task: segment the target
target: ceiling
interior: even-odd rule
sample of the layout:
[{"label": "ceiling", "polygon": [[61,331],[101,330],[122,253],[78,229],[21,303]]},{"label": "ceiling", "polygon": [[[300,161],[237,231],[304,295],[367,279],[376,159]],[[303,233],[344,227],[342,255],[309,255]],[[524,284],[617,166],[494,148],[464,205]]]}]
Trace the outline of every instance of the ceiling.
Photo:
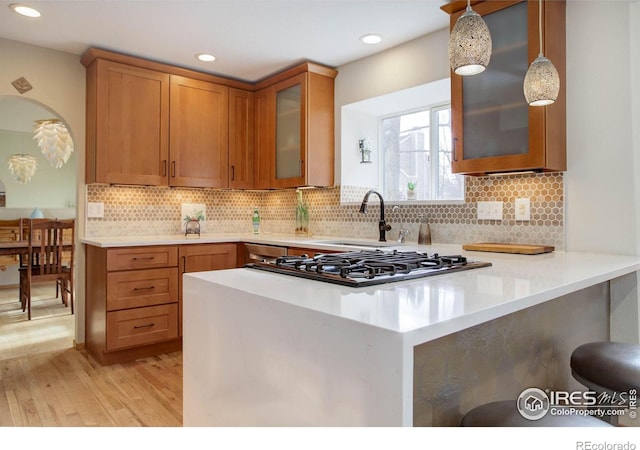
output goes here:
[{"label": "ceiling", "polygon": [[[93,46],[251,82],[257,81],[303,60],[308,60],[335,67],[379,52],[448,26],[449,16],[439,9],[446,0],[214,0],[57,0],[39,1],[23,0],[5,1],[0,2],[0,37],[80,55],[89,47]],[[8,6],[18,2],[37,8],[43,15],[34,19],[18,16]],[[359,37],[368,33],[377,33],[383,37],[383,43],[373,46],[360,43]],[[196,53],[210,53],[216,56],[216,61],[206,64],[195,59]]]}]

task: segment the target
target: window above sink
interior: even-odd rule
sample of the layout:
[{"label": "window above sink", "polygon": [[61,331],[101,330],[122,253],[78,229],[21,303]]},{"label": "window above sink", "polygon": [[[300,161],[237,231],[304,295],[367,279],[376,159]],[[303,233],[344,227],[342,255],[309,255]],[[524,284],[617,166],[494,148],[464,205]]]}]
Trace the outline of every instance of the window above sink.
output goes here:
[{"label": "window above sink", "polygon": [[[459,203],[464,201],[464,177],[452,174],[451,169],[452,150],[451,139],[450,80],[446,78],[441,80],[342,106],[341,116],[341,203],[360,202],[364,193],[371,188],[383,192],[386,203],[413,203],[418,202]],[[364,140],[371,152],[364,155],[360,143]]]}]

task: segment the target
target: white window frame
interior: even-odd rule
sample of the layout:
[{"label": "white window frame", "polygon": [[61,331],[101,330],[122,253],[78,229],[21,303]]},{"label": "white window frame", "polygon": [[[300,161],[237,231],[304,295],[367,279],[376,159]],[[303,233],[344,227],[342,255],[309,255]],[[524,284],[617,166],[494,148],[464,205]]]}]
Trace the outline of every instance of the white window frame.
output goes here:
[{"label": "white window frame", "polygon": [[[428,158],[431,162],[431,168],[429,180],[430,186],[430,191],[434,197],[440,197],[439,168],[440,164],[439,155],[439,124],[437,120],[437,113],[442,110],[447,109],[451,110],[451,102],[444,102],[405,110],[382,116],[379,117],[378,134],[378,142],[384,142],[382,122],[386,119],[411,114],[422,111],[429,111],[429,143]],[[465,202],[464,197],[464,186],[465,180],[462,176],[463,183],[462,192],[463,198],[459,199],[441,199],[437,198],[433,199],[412,200],[398,199],[389,199],[387,203],[413,203],[446,204],[462,204]],[[384,192],[385,174],[385,165],[381,163],[380,168],[379,178],[382,182],[382,189]],[[452,143],[450,140],[449,145],[450,154],[453,156],[452,151]],[[380,148],[384,152],[381,144]]]}]

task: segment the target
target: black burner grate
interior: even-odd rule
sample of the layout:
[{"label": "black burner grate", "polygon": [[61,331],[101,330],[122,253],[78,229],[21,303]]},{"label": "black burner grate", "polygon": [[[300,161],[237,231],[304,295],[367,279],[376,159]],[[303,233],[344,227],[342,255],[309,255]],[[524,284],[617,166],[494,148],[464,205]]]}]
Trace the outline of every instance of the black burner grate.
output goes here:
[{"label": "black burner grate", "polygon": [[299,256],[285,256],[277,258],[273,263],[264,262],[247,264],[247,267],[350,286],[363,286],[386,283],[434,275],[444,273],[490,266],[491,263],[468,261],[466,257],[459,255],[441,256],[437,254],[429,255],[425,253],[409,251],[403,252],[395,250],[391,251],[373,250],[328,254],[318,254],[312,257],[307,255]]}]

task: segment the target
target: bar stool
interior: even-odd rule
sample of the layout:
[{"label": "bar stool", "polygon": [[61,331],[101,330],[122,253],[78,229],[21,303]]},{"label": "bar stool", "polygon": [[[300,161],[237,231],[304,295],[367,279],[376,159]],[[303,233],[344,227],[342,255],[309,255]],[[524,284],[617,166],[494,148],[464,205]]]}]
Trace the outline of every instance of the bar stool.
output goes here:
[{"label": "bar stool", "polygon": [[[609,398],[619,399],[621,393],[627,393],[631,390],[635,389],[637,393],[640,392],[640,345],[615,342],[592,342],[577,347],[572,354],[570,362],[573,377],[591,391]],[[617,424],[618,416],[613,415],[606,418],[611,424]]]},{"label": "bar stool", "polygon": [[465,427],[611,427],[612,425],[597,418],[587,415],[580,415],[576,414],[568,415],[560,415],[556,416],[548,414],[537,420],[530,420],[525,418],[518,412],[515,399],[514,400],[498,401],[481,405],[469,411],[462,419],[460,426]]}]

